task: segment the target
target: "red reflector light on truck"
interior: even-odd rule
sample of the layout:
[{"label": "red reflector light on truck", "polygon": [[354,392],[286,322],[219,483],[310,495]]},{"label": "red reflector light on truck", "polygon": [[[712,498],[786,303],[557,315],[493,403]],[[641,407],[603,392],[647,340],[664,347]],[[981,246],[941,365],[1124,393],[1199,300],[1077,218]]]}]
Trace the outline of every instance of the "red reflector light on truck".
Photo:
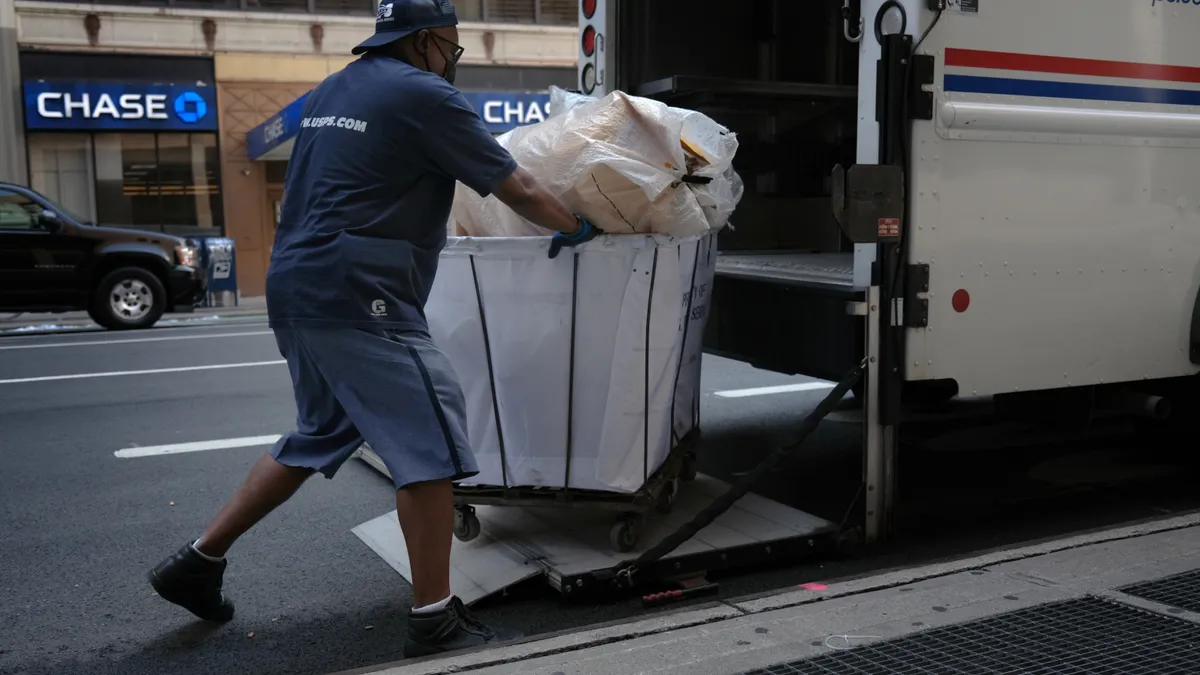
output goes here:
[{"label": "red reflector light on truck", "polygon": [[582,11],[585,19],[590,19],[594,16],[597,6],[597,0],[582,0]]},{"label": "red reflector light on truck", "polygon": [[959,289],[952,294],[952,306],[955,311],[959,313],[965,312],[968,308],[970,304],[970,294],[964,289]]},{"label": "red reflector light on truck", "polygon": [[583,30],[581,44],[584,55],[590,57],[594,54],[596,33],[594,27],[589,25]]}]

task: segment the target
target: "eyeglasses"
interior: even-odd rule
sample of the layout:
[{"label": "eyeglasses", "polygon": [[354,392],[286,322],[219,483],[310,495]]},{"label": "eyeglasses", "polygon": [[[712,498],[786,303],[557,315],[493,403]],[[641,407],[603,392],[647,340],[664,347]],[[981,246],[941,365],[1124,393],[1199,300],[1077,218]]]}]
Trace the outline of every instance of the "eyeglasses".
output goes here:
[{"label": "eyeglasses", "polygon": [[446,44],[453,48],[450,56],[447,58],[450,65],[456,65],[465,51],[465,48],[452,41],[449,40],[434,33],[430,32],[429,35],[437,40]]}]

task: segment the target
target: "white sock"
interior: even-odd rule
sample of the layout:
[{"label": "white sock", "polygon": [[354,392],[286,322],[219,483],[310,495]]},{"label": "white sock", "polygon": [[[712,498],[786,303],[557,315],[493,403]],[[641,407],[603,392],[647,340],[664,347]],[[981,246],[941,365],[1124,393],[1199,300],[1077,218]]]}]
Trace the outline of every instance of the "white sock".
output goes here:
[{"label": "white sock", "polygon": [[201,541],[198,539],[192,543],[191,547],[194,552],[202,558],[210,562],[220,562],[225,558],[221,557],[216,557],[210,556],[202,552],[198,549],[197,544]]},{"label": "white sock", "polygon": [[426,614],[435,613],[445,609],[449,604],[453,596],[447,596],[446,598],[438,602],[418,608],[413,608],[412,613],[415,614]]}]

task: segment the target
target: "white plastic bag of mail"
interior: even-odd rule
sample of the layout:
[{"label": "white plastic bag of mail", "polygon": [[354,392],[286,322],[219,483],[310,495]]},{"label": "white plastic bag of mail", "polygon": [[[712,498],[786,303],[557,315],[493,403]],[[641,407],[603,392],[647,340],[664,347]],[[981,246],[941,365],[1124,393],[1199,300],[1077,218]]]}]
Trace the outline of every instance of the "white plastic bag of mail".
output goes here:
[{"label": "white plastic bag of mail", "polygon": [[[497,139],[544,187],[564,200],[568,207],[608,233],[665,234],[680,237],[694,236],[724,227],[741,197],[743,184],[731,166],[739,144],[735,134],[701,113],[675,108],[654,100],[615,92],[597,100],[552,89],[551,117],[541,123],[519,127]],[[551,233],[523,219],[493,196],[485,198],[459,183],[456,192],[452,217],[464,235],[482,237],[547,236]]]}]

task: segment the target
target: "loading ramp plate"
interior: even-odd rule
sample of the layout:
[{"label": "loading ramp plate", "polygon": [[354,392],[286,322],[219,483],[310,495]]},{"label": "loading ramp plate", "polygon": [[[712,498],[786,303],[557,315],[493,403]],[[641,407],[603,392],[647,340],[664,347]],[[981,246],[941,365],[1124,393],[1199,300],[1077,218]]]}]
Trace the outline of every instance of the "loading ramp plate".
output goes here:
[{"label": "loading ramp plate", "polygon": [[[540,576],[565,596],[587,595],[597,584],[595,574],[634,558],[691,519],[728,488],[728,484],[701,474],[695,481],[682,484],[671,514],[648,516],[638,546],[630,553],[616,553],[608,542],[614,514],[577,509],[476,506],[476,512],[481,524],[481,534],[471,542],[453,541],[451,560],[451,590],[467,604],[473,603],[523,581]],[[834,523],[751,493],[661,561],[655,571],[659,577],[693,574],[778,558],[800,556],[837,533]],[[354,527],[353,533],[408,581],[411,577],[407,550],[394,510]],[[386,475],[386,468],[366,447],[357,454],[364,462]]]},{"label": "loading ramp plate", "polygon": [[1195,673],[1200,655],[1200,625],[1103,599],[1085,598],[1036,606],[965,623],[928,630],[916,634],[742,673],[748,675],[916,675],[926,673],[1052,675],[1082,674],[1095,675],[1162,675]]}]

